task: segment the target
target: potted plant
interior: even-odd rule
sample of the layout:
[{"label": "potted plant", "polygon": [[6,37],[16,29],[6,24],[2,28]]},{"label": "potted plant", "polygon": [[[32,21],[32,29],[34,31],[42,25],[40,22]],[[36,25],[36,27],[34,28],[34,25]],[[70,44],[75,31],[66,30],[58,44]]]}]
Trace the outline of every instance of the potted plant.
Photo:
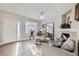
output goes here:
[{"label": "potted plant", "polygon": [[65,23],[63,24],[61,24],[61,28],[71,28],[70,25],[71,24]]}]

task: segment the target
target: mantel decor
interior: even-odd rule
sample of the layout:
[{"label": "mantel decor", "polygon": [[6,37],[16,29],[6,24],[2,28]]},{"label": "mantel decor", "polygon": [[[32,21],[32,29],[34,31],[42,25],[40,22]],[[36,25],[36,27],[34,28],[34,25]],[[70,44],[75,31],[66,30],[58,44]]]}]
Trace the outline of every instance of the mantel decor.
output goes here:
[{"label": "mantel decor", "polygon": [[79,21],[79,3],[77,3],[75,7],[75,20]]},{"label": "mantel decor", "polygon": [[62,26],[61,27],[62,29],[67,28],[71,28],[70,25],[71,24],[65,23],[60,25]]}]

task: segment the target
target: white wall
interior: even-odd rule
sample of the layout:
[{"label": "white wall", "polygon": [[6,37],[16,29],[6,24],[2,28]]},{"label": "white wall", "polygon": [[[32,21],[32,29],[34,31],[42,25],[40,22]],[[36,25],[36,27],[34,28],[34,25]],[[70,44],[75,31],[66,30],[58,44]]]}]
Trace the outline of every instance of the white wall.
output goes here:
[{"label": "white wall", "polygon": [[[2,16],[0,17],[1,20],[0,22],[2,21],[2,24],[0,24],[0,28],[2,26],[2,28],[3,30],[2,31],[0,30],[1,32],[0,32],[0,36],[1,36],[1,32],[2,32],[2,43],[8,43],[9,42],[17,41],[18,40],[24,39],[26,37],[27,38],[25,34],[25,30],[24,29],[26,28],[24,26],[26,25],[24,23],[25,21],[36,22],[38,24],[38,28],[40,27],[40,24],[39,25],[40,21],[37,21],[38,20],[32,19],[32,18],[27,18],[28,17],[20,16],[21,15],[13,14],[14,13],[6,12],[6,11],[0,11],[0,16]],[[21,24],[20,24],[20,35],[21,35],[21,38],[18,39],[17,34],[19,32],[17,30],[18,29],[17,24],[20,22]],[[0,38],[1,38],[1,37]]]},{"label": "white wall", "polygon": [[6,43],[16,41],[17,39],[17,22],[18,22],[16,17],[13,15],[7,12],[0,11],[2,18],[2,43]]},{"label": "white wall", "polygon": [[[0,21],[0,44],[2,41],[2,20],[1,20]],[[1,18],[0,16],[0,20]]]},{"label": "white wall", "polygon": [[77,33],[77,38],[79,41],[79,21],[76,21],[75,18],[75,7],[74,5],[71,12],[71,16],[70,20],[72,21],[71,26],[71,28],[76,29]]},{"label": "white wall", "polygon": [[2,20],[1,14],[0,12],[0,44],[2,41],[2,21],[1,18]]},{"label": "white wall", "polygon": [[27,37],[25,33],[25,22],[23,21],[21,22],[20,23],[20,32],[21,38],[23,38]]},{"label": "white wall", "polygon": [[17,40],[17,22],[13,20],[6,20],[8,19],[4,20],[3,29],[4,27],[3,32],[3,43],[5,43],[15,41]]}]

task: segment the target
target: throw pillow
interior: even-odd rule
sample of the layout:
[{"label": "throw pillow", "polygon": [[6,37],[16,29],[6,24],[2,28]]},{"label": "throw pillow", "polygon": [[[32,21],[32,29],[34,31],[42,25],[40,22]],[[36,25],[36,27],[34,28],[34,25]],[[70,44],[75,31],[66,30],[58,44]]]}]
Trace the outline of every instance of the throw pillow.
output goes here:
[{"label": "throw pillow", "polygon": [[74,51],[74,46],[75,44],[72,40],[68,39],[67,40],[61,47],[63,49],[69,51]]}]

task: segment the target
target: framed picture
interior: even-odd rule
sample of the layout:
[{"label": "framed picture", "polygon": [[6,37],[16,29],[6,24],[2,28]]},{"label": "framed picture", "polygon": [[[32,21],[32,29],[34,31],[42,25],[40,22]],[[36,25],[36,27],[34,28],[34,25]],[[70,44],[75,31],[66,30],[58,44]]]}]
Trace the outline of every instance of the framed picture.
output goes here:
[{"label": "framed picture", "polygon": [[75,7],[75,20],[79,21],[79,3],[77,3],[77,5]]}]

